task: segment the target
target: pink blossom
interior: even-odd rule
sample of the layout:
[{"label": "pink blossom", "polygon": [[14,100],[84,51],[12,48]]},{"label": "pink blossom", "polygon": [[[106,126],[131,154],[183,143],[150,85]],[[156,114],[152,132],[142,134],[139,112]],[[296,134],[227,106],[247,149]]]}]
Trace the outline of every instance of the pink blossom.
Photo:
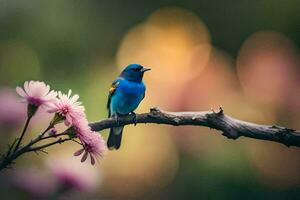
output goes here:
[{"label": "pink blossom", "polygon": [[48,133],[50,137],[51,136],[56,136],[57,132],[57,129],[54,127],[50,129]]},{"label": "pink blossom", "polygon": [[93,181],[95,180],[89,180],[93,178],[89,177],[87,177],[87,175],[86,171],[83,172],[76,168],[71,166],[70,167],[66,166],[59,165],[59,167],[54,168],[53,171],[54,176],[56,177],[57,181],[61,187],[73,189],[81,191],[87,191],[92,189],[93,188],[95,183]]},{"label": "pink blossom", "polygon": [[76,122],[73,127],[74,127],[76,133],[82,144],[83,148],[74,153],[75,156],[79,156],[83,153],[82,157],[81,162],[84,162],[87,158],[89,154],[91,159],[91,164],[94,165],[95,163],[95,157],[102,157],[106,149],[106,145],[104,140],[101,135],[95,132],[91,131],[91,129],[86,118],[82,118],[82,119],[76,121]]},{"label": "pink blossom", "polygon": [[89,154],[91,159],[91,164],[94,165],[95,163],[95,158],[99,157],[103,157],[104,154],[107,148],[104,140],[101,135],[97,133],[90,130],[89,132],[85,132],[78,135],[79,138],[82,143],[83,147],[83,148],[79,150],[74,153],[74,156],[78,156],[82,154],[83,154],[82,159],[81,157],[81,162],[84,162],[87,158]]},{"label": "pink blossom", "polygon": [[54,103],[48,111],[50,113],[57,113],[61,115],[65,118],[64,122],[66,126],[73,125],[74,123],[82,118],[85,118],[85,114],[84,112],[85,110],[83,106],[81,105],[82,103],[78,101],[79,97],[79,95],[75,95],[71,96],[71,90],[69,90],[68,95],[64,94],[63,95],[60,91],[58,94],[58,98],[56,102]]},{"label": "pink blossom", "polygon": [[21,96],[24,98],[22,102],[26,102],[29,104],[37,106],[48,106],[46,107],[52,106],[50,105],[56,101],[57,92],[50,90],[50,86],[45,84],[44,82],[38,81],[26,81],[24,84],[24,88],[18,87],[16,88],[16,92]]},{"label": "pink blossom", "polygon": [[58,156],[54,156],[47,161],[47,165],[51,172],[52,176],[56,181],[57,189],[61,188],[68,189],[72,189],[83,192],[92,191],[97,188],[98,185],[101,181],[101,174],[100,170],[88,165],[79,165],[75,159],[71,157]]},{"label": "pink blossom", "polygon": [[83,136],[90,133],[91,131],[90,127],[88,123],[88,120],[84,117],[80,118],[79,118],[75,120],[74,119],[73,128],[74,128],[76,133],[78,137]]},{"label": "pink blossom", "polygon": [[15,171],[12,175],[11,184],[14,188],[18,189],[26,193],[32,197],[32,199],[39,199],[44,198],[50,195],[54,192],[55,188],[55,184],[54,179],[49,176],[49,174],[43,172],[43,171],[33,168],[31,169],[27,169]]}]

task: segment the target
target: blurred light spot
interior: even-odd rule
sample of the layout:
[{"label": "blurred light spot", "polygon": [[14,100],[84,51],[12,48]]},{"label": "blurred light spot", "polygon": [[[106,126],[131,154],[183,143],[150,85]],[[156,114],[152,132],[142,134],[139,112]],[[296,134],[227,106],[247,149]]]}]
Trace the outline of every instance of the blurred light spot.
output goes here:
[{"label": "blurred light spot", "polygon": [[147,128],[143,127],[135,127],[129,126],[125,128],[121,150],[109,152],[103,163],[103,170],[105,178],[104,182],[105,182],[104,189],[115,196],[124,197],[136,197],[148,192],[157,190],[170,183],[176,174],[178,167],[178,154],[169,136],[166,132],[164,128],[155,126],[148,125]]},{"label": "blurred light spot", "polygon": [[[118,65],[121,69],[129,63],[139,63],[145,66],[152,68],[152,71],[145,75],[145,81],[147,84],[147,91],[152,94],[150,99],[162,103],[166,99],[160,95],[175,89],[199,74],[205,67],[209,59],[211,48],[209,32],[203,22],[195,15],[189,11],[184,9],[173,7],[159,9],[155,12],[144,22],[134,27],[124,36],[117,54],[117,61]],[[169,93],[168,99],[172,98],[173,93]],[[191,62],[197,58],[198,62]],[[195,52],[198,52],[197,57],[195,57]]]},{"label": "blurred light spot", "polygon": [[134,63],[139,62],[154,69],[151,76],[160,81],[171,82],[175,80],[167,80],[162,76],[177,77],[175,78],[185,79],[188,77],[192,76],[196,73],[191,73],[191,70],[196,70],[201,71],[205,66],[205,62],[201,65],[193,66],[189,65],[191,53],[196,46],[206,52],[205,54],[198,58],[199,60],[204,59],[204,61],[208,59],[210,50],[210,37],[206,27],[197,16],[186,10],[178,8],[163,8],[153,13],[147,21],[129,31],[122,41],[118,54],[118,63],[121,68],[130,63]]},{"label": "blurred light spot", "polygon": [[99,184],[102,180],[100,174],[101,171],[96,167],[89,164],[81,163],[78,159],[71,155],[67,155],[65,156],[51,157],[47,160],[47,164],[57,183],[55,184],[61,187],[65,187],[81,191],[91,191],[96,189]]},{"label": "blurred light spot", "polygon": [[30,199],[43,198],[45,198],[53,193],[55,189],[54,181],[53,177],[41,170],[36,168],[30,168],[26,169],[23,169],[14,171],[12,176],[11,179],[11,183],[13,187],[25,193],[31,197]]},{"label": "blurred light spot", "polygon": [[272,32],[258,32],[249,37],[243,45],[239,53],[237,60],[237,69],[238,75],[246,95],[255,101],[266,104],[277,105],[285,104],[289,98],[293,98],[294,90],[299,87],[297,80],[299,77],[299,72],[296,67],[299,67],[299,58],[297,58],[297,50],[292,41],[280,33]]},{"label": "blurred light spot", "polygon": [[[178,110],[200,110],[202,109],[207,110],[213,107],[217,109],[221,106],[225,106],[227,110],[229,109],[227,105],[231,103],[240,93],[238,82],[238,80],[233,70],[233,62],[231,58],[225,53],[217,49],[213,49],[207,64],[206,68],[199,74],[194,78],[187,82],[178,93],[176,98],[180,103],[177,102]],[[196,59],[192,60],[193,64],[198,62],[197,55],[202,52],[199,52],[196,51],[194,55]]]},{"label": "blurred light spot", "polygon": [[26,117],[27,113],[26,112],[26,104],[22,103],[20,99],[18,98],[16,93],[14,89],[8,88],[0,88],[0,125],[1,133],[7,133],[7,129],[15,129],[21,125],[24,121]]},{"label": "blurred light spot", "polygon": [[282,145],[276,144],[269,142],[259,141],[249,141],[249,146],[248,144],[250,160],[257,174],[259,180],[264,183],[270,186],[283,189],[298,185],[300,180],[300,150],[295,148],[288,148]]}]

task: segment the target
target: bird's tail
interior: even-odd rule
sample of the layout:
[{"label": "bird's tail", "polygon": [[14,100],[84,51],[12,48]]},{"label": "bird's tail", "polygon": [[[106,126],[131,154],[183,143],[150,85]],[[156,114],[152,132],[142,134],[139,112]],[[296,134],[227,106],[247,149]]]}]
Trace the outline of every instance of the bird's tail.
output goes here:
[{"label": "bird's tail", "polygon": [[115,127],[110,129],[110,131],[107,143],[108,149],[111,150],[115,149],[118,150],[120,148],[121,144],[122,134],[124,126],[119,126],[121,127]]}]

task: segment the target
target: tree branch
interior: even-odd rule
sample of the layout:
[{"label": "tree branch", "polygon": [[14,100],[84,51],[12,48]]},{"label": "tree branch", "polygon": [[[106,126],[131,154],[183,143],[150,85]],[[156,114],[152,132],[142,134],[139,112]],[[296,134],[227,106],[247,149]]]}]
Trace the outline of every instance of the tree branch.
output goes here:
[{"label": "tree branch", "polygon": [[[56,138],[59,136],[66,136],[66,133],[61,133],[56,135],[50,136],[44,136],[46,132],[50,129],[50,125],[44,132],[40,134],[34,139],[30,141],[27,145],[21,146],[17,150],[12,152],[11,149],[14,144],[15,144],[16,140],[13,143],[10,147],[7,153],[0,158],[0,171],[8,167],[15,162],[13,161],[15,160],[20,156],[26,153],[31,152],[35,152],[40,151],[45,153],[44,149],[53,145],[64,143],[64,142],[72,140],[71,138]],[[38,146],[32,146],[35,144],[41,141],[48,139],[55,139],[57,140]]]},{"label": "tree branch", "polygon": [[255,139],[272,141],[283,144],[287,146],[295,146],[300,147],[300,132],[292,129],[278,126],[274,125],[261,125],[253,123],[242,121],[231,117],[224,114],[222,108],[217,112],[212,111],[198,112],[169,112],[163,111],[157,108],[151,108],[149,113],[137,114],[135,121],[133,115],[125,116],[120,118],[118,123],[112,118],[102,120],[98,122],[90,123],[90,125],[93,131],[100,131],[107,128],[116,127],[121,125],[125,125],[139,123],[147,123],[164,124],[178,126],[192,125],[193,126],[203,126],[215,129],[223,132],[222,136],[223,135],[230,139],[236,139],[241,136],[253,138]]},{"label": "tree branch", "polygon": [[17,141],[17,143],[14,149],[14,151],[17,151],[22,141],[24,136],[29,124],[32,117],[33,116],[28,116],[23,129],[20,137]]},{"label": "tree branch", "polygon": [[[192,125],[193,126],[203,126],[215,129],[223,132],[223,135],[230,139],[236,139],[242,136],[256,139],[272,141],[283,144],[287,146],[295,146],[300,147],[300,132],[292,129],[273,125],[262,125],[238,120],[224,114],[222,108],[217,112],[212,111],[196,112],[169,112],[163,111],[157,108],[152,108],[149,113],[145,113],[141,114],[124,116],[120,118],[118,122],[113,118],[110,118],[89,124],[93,131],[100,131],[104,129],[131,124],[142,123],[150,123],[171,125],[178,126]],[[44,149],[50,146],[63,143],[73,139],[69,138],[60,138],[60,136],[67,136],[68,130],[58,134],[49,136],[45,136],[45,134],[52,126],[50,125],[45,131],[30,141],[27,145],[21,146],[15,151],[11,151],[16,141],[10,146],[8,151],[0,160],[0,171],[5,168],[9,167],[17,158],[25,153],[35,151],[44,151]],[[47,140],[49,139],[55,139],[57,140],[38,146],[32,146],[43,140]]]},{"label": "tree branch", "polygon": [[63,138],[60,138],[55,141],[39,146],[36,147],[32,147],[28,149],[28,152],[35,151],[40,151],[46,148],[47,147],[57,144],[60,144],[65,142],[68,141],[73,140],[69,138],[61,139]]}]

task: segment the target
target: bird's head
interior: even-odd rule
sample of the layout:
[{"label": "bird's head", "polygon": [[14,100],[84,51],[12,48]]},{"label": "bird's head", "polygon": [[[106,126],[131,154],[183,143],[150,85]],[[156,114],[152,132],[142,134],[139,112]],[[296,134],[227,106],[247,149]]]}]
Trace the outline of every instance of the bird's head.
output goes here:
[{"label": "bird's head", "polygon": [[144,72],[151,70],[149,69],[151,68],[146,68],[139,64],[130,64],[123,70],[120,76],[125,79],[130,81],[137,82],[141,82],[143,78]]}]

